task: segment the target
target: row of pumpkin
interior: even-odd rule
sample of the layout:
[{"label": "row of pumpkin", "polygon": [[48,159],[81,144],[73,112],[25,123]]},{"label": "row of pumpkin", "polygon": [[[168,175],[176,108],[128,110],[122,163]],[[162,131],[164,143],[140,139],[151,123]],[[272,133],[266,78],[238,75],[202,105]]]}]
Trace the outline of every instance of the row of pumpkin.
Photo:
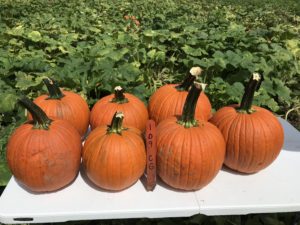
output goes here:
[{"label": "row of pumpkin", "polygon": [[[134,184],[143,174],[146,166],[146,152],[143,136],[147,120],[151,118],[157,123],[157,173],[163,181],[172,187],[185,190],[197,190],[208,184],[217,175],[223,164],[234,170],[245,173],[255,173],[270,165],[277,157],[283,145],[283,130],[277,118],[269,111],[263,108],[252,105],[254,93],[259,87],[263,79],[261,75],[255,73],[251,76],[240,104],[223,107],[212,116],[210,101],[203,91],[205,86],[195,81],[202,71],[200,67],[192,67],[182,84],[168,84],[158,89],[150,98],[147,109],[143,102],[133,95],[125,92],[121,87],[115,87],[115,93],[102,98],[96,103],[90,112],[88,105],[81,96],[73,92],[61,90],[55,81],[48,79],[43,80],[50,94],[39,96],[33,102],[26,97],[21,98],[19,102],[28,110],[28,121],[16,129],[9,139],[7,147],[7,159],[10,170],[18,182],[27,189],[34,192],[45,192],[54,191],[64,187],[74,180],[79,171],[81,162],[88,178],[99,187],[109,190],[122,190]],[[87,137],[82,149],[82,137],[86,134],[89,124],[92,130]]]}]

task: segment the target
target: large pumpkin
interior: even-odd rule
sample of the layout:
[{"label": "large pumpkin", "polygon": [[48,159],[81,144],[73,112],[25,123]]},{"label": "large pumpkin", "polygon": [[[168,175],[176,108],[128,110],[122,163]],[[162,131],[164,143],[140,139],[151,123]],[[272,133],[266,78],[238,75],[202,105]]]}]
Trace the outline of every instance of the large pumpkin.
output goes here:
[{"label": "large pumpkin", "polygon": [[[200,67],[193,67],[185,79],[181,84],[168,84],[161,87],[150,97],[149,102],[148,108],[149,112],[149,117],[154,120],[157,124],[167,118],[171,116],[181,115],[184,103],[188,93],[189,89],[193,83],[195,81],[196,77],[200,75],[202,71]],[[211,116],[211,105],[209,100],[205,93],[201,92],[200,96],[198,99],[195,116],[198,119],[205,120],[207,121]]]},{"label": "large pumpkin", "polygon": [[[73,92],[69,91],[62,91],[54,80],[48,78],[43,80],[47,87],[49,94],[47,95],[42,95],[38,97],[34,100],[34,103],[41,107],[48,116],[57,118],[69,121],[73,126],[77,129],[81,136],[84,136],[87,131],[89,124],[90,111],[88,106],[84,99],[79,95]],[[29,113],[28,119],[32,119],[32,117]]]},{"label": "large pumpkin", "polygon": [[196,190],[201,188],[208,184],[217,174],[221,168],[224,160],[225,152],[225,141],[220,131],[212,124],[203,120],[195,120],[195,111],[197,100],[201,91],[201,86],[197,83],[192,86],[186,99],[182,115],[177,117],[171,117],[161,122],[157,128],[157,164],[158,174],[164,182],[175,188],[186,190]]},{"label": "large pumpkin", "polygon": [[136,127],[142,131],[145,131],[146,123],[148,119],[148,112],[146,107],[142,101],[135,96],[128,93],[124,93],[124,89],[118,85],[115,89],[115,93],[102,98],[96,103],[92,109],[91,114],[90,122],[92,130],[99,126],[104,125],[109,125],[116,111],[122,111],[124,114],[124,123],[123,121],[124,126]]},{"label": "large pumpkin", "polygon": [[225,165],[234,170],[245,173],[255,173],[265,168],[275,160],[282,148],[284,137],[283,129],[277,118],[269,111],[263,108],[256,106],[252,106],[252,102],[255,90],[260,86],[261,76],[255,73],[251,77],[240,105],[232,105],[224,107],[218,110],[211,120],[221,131],[223,133],[226,143],[226,152]]},{"label": "large pumpkin", "polygon": [[124,116],[120,111],[113,116],[113,118],[110,126],[105,125],[101,126],[94,129],[87,138],[83,148],[82,161],[84,169],[89,179],[99,187],[109,190],[115,190],[115,191],[124,189],[135,183],[142,175],[144,171],[146,163],[146,156],[144,143],[139,129],[131,127],[123,128],[122,124]]},{"label": "large pumpkin", "polygon": [[55,119],[49,119],[45,113],[36,105],[26,98],[19,100],[33,115],[33,120],[29,121],[17,128],[9,138],[7,146],[7,160],[9,168],[17,181],[31,191],[36,192],[46,192],[58,190],[73,181],[79,171],[81,155],[81,138],[77,130],[71,125],[67,121]]}]

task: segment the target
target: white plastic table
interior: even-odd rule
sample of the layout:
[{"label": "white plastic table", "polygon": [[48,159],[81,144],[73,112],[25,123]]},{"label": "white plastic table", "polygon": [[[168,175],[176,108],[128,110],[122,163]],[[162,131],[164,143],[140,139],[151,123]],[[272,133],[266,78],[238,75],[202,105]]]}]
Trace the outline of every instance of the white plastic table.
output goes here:
[{"label": "white plastic table", "polygon": [[80,174],[72,184],[65,188],[54,193],[40,194],[29,193],[17,184],[14,178],[10,180],[0,199],[0,223],[30,223],[61,222],[73,220],[82,220],[128,218],[189,217],[199,213],[207,215],[231,215],[255,213],[288,212],[300,211],[300,133],[286,121],[280,119],[285,131],[285,140],[283,148],[279,156],[273,164],[261,172],[251,175],[245,175],[237,174],[224,168],[210,184],[199,191],[191,192],[176,191],[159,182],[153,192],[146,192],[142,181],[138,181],[135,185],[121,192],[109,192],[98,189],[91,184]]}]

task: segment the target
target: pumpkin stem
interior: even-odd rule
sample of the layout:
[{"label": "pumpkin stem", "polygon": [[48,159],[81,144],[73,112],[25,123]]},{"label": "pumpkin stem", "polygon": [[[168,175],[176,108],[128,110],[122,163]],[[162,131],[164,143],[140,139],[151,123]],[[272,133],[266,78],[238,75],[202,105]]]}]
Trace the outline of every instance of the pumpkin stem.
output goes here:
[{"label": "pumpkin stem", "polygon": [[183,111],[181,117],[178,122],[180,124],[187,128],[198,126],[198,123],[196,119],[195,121],[195,112],[198,98],[199,98],[201,91],[205,88],[205,84],[197,83],[199,82],[194,82],[189,92],[188,93],[183,109]]},{"label": "pumpkin stem", "polygon": [[124,128],[122,127],[124,116],[125,115],[121,112],[116,112],[113,117],[111,123],[111,125],[109,125],[108,132],[109,133],[114,133],[122,135],[120,134],[122,134],[122,130],[124,130]]},{"label": "pumpkin stem", "polygon": [[52,79],[48,78],[44,78],[46,79],[43,79],[44,84],[46,85],[49,93],[49,97],[46,99],[60,99],[64,97],[65,96],[60,89],[57,83],[57,82]]},{"label": "pumpkin stem", "polygon": [[189,72],[189,73],[185,78],[182,83],[174,87],[179,91],[188,91],[191,86],[198,76],[202,73],[202,69],[199,67],[192,67]]},{"label": "pumpkin stem", "polygon": [[121,104],[129,102],[127,101],[129,100],[125,97],[124,93],[124,89],[120,86],[116,86],[114,90],[115,90],[115,94],[113,100],[112,98],[111,102]]},{"label": "pumpkin stem", "polygon": [[50,125],[52,121],[53,120],[49,119],[45,112],[37,105],[29,99],[26,97],[21,97],[23,98],[19,99],[19,103],[28,110],[31,114],[33,118],[33,128],[36,129],[41,129],[48,130]]},{"label": "pumpkin stem", "polygon": [[251,109],[255,91],[257,91],[259,88],[263,79],[263,76],[257,73],[253,73],[245,89],[244,95],[243,95],[241,103],[239,108],[237,109],[241,112],[251,113],[254,111]]}]

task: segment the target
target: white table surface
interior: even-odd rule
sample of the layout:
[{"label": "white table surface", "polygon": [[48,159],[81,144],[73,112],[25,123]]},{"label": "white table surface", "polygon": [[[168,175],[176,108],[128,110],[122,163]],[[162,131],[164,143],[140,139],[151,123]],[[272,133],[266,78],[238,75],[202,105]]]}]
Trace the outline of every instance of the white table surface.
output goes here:
[{"label": "white table surface", "polygon": [[285,141],[284,146],[279,156],[273,164],[261,172],[251,175],[245,175],[237,174],[224,168],[220,172],[212,182],[201,190],[194,192],[185,192],[173,190],[162,184],[158,184],[153,192],[146,192],[143,183],[139,181],[131,187],[121,192],[108,192],[96,188],[91,184],[80,174],[72,184],[58,192],[43,194],[31,194],[18,185],[13,177],[10,181],[0,199],[0,223],[31,223],[60,222],[75,220],[111,219],[122,218],[137,218],[186,217],[201,213],[207,215],[226,215],[275,212],[287,212],[300,211],[300,133],[287,122],[280,119],[285,131]]},{"label": "white table surface", "polygon": [[279,119],[283,126],[285,135],[284,146],[277,159],[267,168],[253,175],[245,175],[233,172],[228,169],[224,168],[219,172],[217,176],[207,187],[195,192],[200,206],[200,213],[207,215],[227,215],[240,214],[278,212],[287,212],[300,211],[300,134],[297,130],[284,120]]}]

